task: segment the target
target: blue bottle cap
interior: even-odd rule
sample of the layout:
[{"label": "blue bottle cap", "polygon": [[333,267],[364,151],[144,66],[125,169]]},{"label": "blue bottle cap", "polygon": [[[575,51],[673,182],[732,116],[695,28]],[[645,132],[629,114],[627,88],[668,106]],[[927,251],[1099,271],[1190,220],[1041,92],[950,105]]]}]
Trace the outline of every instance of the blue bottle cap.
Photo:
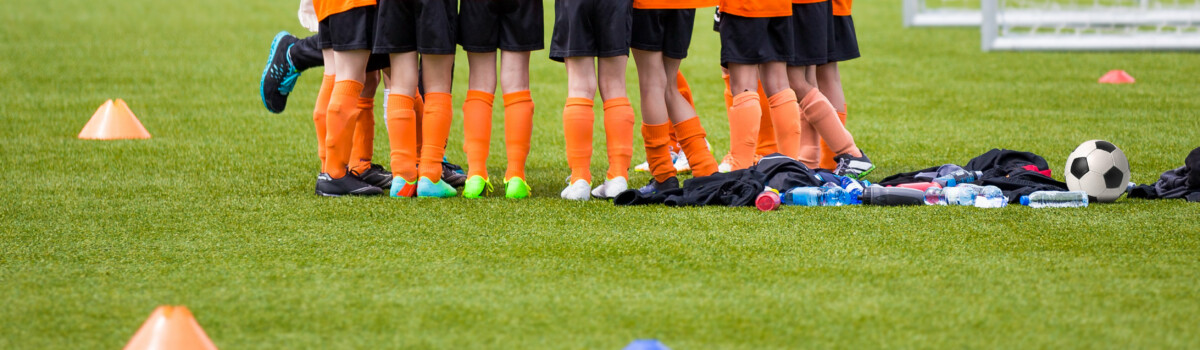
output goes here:
[{"label": "blue bottle cap", "polygon": [[1027,196],[1021,196],[1020,199],[1020,204],[1026,206],[1028,206],[1030,202],[1030,200],[1029,196],[1025,195]]}]

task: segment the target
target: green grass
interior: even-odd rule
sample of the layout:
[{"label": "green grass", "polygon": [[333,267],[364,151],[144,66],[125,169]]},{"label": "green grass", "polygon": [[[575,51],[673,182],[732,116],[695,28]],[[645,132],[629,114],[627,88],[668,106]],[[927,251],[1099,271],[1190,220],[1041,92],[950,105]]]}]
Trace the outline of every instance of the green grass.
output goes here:
[{"label": "green grass", "polygon": [[[566,173],[560,115],[564,96],[564,68],[538,52],[533,66],[537,126],[529,173],[536,197],[529,200],[395,200],[387,198],[319,198],[312,195],[316,163],[310,110],[320,74],[305,74],[285,114],[265,113],[255,90],[270,37],[281,28],[299,32],[292,1],[8,1],[0,12],[0,153],[3,158],[0,210],[0,345],[3,349],[114,348],[122,346],[156,305],[188,305],[217,345],[226,349],[305,348],[617,348],[636,338],[659,338],[673,348],[1200,348],[1200,207],[1178,201],[1129,200],[1077,210],[946,208],[791,208],[767,214],[748,208],[619,208],[602,201],[579,203],[556,199]],[[961,163],[994,147],[1041,153],[1060,174],[1065,157],[1081,141],[1100,138],[1115,142],[1129,156],[1135,182],[1153,182],[1161,171],[1176,167],[1200,139],[1200,57],[1193,53],[981,53],[976,29],[901,29],[899,1],[861,2],[855,12],[865,57],[841,65],[851,108],[849,127],[880,167],[872,178],[949,162]],[[691,58],[684,63],[717,154],[728,150],[715,35],[708,31],[707,10],[700,12]],[[105,98],[126,99],[155,138],[141,141],[81,141],[74,137]],[[1134,86],[1105,86],[1095,80],[1109,69],[1126,69],[1139,80]],[[460,54],[455,92],[457,106],[464,96],[466,65]],[[493,141],[492,174],[503,174],[502,139]],[[461,161],[461,124],[455,124],[448,157]],[[603,172],[603,139],[598,122],[594,174]],[[380,127],[376,155],[386,154],[386,140]]]}]

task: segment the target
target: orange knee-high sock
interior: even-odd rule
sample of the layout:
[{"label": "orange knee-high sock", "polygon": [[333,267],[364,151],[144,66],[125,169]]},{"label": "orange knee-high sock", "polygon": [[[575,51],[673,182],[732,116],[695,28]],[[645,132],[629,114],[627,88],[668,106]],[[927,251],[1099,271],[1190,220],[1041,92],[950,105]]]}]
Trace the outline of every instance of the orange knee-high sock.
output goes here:
[{"label": "orange knee-high sock", "polygon": [[[825,140],[821,138],[820,145],[820,150],[819,167],[826,169],[833,169],[836,167],[836,163],[833,159],[837,154],[832,151]],[[836,112],[842,125],[845,126],[847,113],[843,112]]]},{"label": "orange knee-high sock", "polygon": [[422,142],[418,175],[436,182],[441,178],[443,157],[445,153],[445,148],[452,122],[452,96],[448,93],[431,93],[426,93],[426,102],[424,110],[424,117],[422,123]]},{"label": "orange knee-high sock", "polygon": [[414,108],[415,102],[413,97],[399,94],[389,94],[387,111],[388,135],[390,150],[390,164],[393,176],[398,177],[410,182],[417,180],[417,136],[420,132],[417,126],[418,119]]},{"label": "orange knee-high sock", "polygon": [[647,161],[651,173],[657,182],[661,182],[673,176],[676,176],[676,171],[672,162],[669,146],[670,139],[669,135],[670,123],[665,123],[654,125],[642,123],[642,132]]},{"label": "orange knee-high sock", "polygon": [[835,154],[842,154],[847,153],[857,157],[862,155],[856,146],[852,136],[841,123],[834,108],[822,93],[813,88],[799,103],[806,123],[811,133],[804,133],[802,144],[800,160],[810,167],[818,166],[819,148],[819,139],[824,139]]},{"label": "orange knee-high sock", "polygon": [[791,89],[784,89],[769,98],[770,106],[771,120],[775,130],[776,139],[780,153],[794,159],[798,157],[801,149],[801,126],[802,120],[795,92]]},{"label": "orange knee-high sock", "polygon": [[[692,106],[693,110],[695,109],[695,105],[690,87],[682,71],[677,71],[677,89],[685,100]],[[679,139],[672,123],[668,123],[669,134],[670,140],[668,145],[673,151],[681,151],[681,146],[679,142]]]},{"label": "orange knee-high sock", "polygon": [[507,160],[507,167],[505,177],[505,181],[516,177],[525,178],[525,167],[528,154],[530,150],[534,110],[535,106],[529,90],[503,94],[505,109],[505,141]]},{"label": "orange knee-high sock", "polygon": [[633,151],[634,126],[636,122],[636,115],[627,97],[609,99],[604,101],[604,121],[609,167],[607,174],[607,178],[625,177],[627,179]]},{"label": "orange knee-high sock", "polygon": [[480,176],[488,179],[487,162],[492,130],[492,118],[494,94],[481,91],[469,90],[462,108],[463,116],[464,141],[463,148],[468,160],[467,176]]},{"label": "orange knee-high sock", "polygon": [[571,172],[571,184],[580,179],[591,182],[590,164],[591,160],[594,122],[593,100],[585,98],[569,97],[566,102],[563,113],[563,120],[567,159]]},{"label": "orange knee-high sock", "polygon": [[714,157],[708,148],[706,140],[706,133],[698,117],[694,117],[674,125],[679,136],[682,149],[688,159],[692,169],[693,175],[699,177],[707,176],[717,172],[718,166]]},{"label": "orange knee-high sock", "polygon": [[772,122],[772,115],[769,100],[761,84],[757,87],[760,100],[760,107],[762,111],[762,116],[760,120],[760,126],[756,151],[756,155],[763,156],[779,152],[775,128]]},{"label": "orange knee-high sock", "polygon": [[732,106],[729,110],[730,134],[731,149],[730,153],[732,170],[746,169],[754,164],[756,143],[762,111],[760,107],[759,96],[756,92],[746,91],[734,96]]},{"label": "orange knee-high sock", "polygon": [[335,75],[323,75],[322,82],[317,97],[316,103],[314,108],[313,117],[316,133],[318,145],[318,155],[321,167],[321,172],[324,172],[324,166],[326,158],[326,147],[325,147],[327,120],[326,118],[329,104],[335,80]]},{"label": "orange knee-high sock", "polygon": [[354,122],[357,118],[360,111],[357,106],[357,100],[363,89],[363,84],[354,80],[337,81],[332,91],[327,115],[326,158],[324,170],[331,178],[337,179],[345,176],[353,142]]},{"label": "orange knee-high sock", "polygon": [[374,111],[374,97],[359,97],[357,107],[361,110],[356,119],[356,124],[353,139],[353,143],[350,160],[350,169],[358,173],[364,172],[370,168],[373,156],[374,128],[375,124]]}]

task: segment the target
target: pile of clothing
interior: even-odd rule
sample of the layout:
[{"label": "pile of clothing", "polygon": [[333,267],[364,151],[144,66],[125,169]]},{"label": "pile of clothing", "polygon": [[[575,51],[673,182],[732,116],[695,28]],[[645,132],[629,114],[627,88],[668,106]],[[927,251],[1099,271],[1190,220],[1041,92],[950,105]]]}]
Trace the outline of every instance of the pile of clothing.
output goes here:
[{"label": "pile of clothing", "polygon": [[1129,191],[1128,198],[1161,199],[1178,199],[1183,198],[1190,202],[1200,202],[1200,146],[1189,153],[1181,167],[1162,173],[1158,181],[1148,185],[1144,184],[1136,186]]},{"label": "pile of clothing", "polygon": [[1021,196],[1037,191],[1067,191],[1066,184],[1052,178],[1049,166],[1043,157],[1033,153],[1002,149],[993,149],[972,159],[965,165],[946,164],[916,171],[897,174],[885,178],[878,183],[884,186],[892,186],[909,183],[931,182],[936,178],[962,170],[982,172],[981,177],[972,183],[982,186],[992,185],[1000,188],[1011,203],[1018,203]]}]

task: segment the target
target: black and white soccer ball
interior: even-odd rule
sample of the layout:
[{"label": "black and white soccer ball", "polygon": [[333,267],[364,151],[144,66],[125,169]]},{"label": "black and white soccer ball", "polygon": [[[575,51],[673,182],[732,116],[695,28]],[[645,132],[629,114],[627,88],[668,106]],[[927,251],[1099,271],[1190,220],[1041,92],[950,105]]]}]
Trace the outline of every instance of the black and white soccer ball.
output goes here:
[{"label": "black and white soccer ball", "polygon": [[1102,202],[1113,202],[1119,198],[1125,193],[1130,177],[1130,170],[1128,161],[1123,152],[1112,143],[1101,140],[1091,140],[1083,143],[1074,150],[1067,158],[1065,179],[1068,187],[1071,191],[1085,191],[1089,196],[1091,201]]}]

